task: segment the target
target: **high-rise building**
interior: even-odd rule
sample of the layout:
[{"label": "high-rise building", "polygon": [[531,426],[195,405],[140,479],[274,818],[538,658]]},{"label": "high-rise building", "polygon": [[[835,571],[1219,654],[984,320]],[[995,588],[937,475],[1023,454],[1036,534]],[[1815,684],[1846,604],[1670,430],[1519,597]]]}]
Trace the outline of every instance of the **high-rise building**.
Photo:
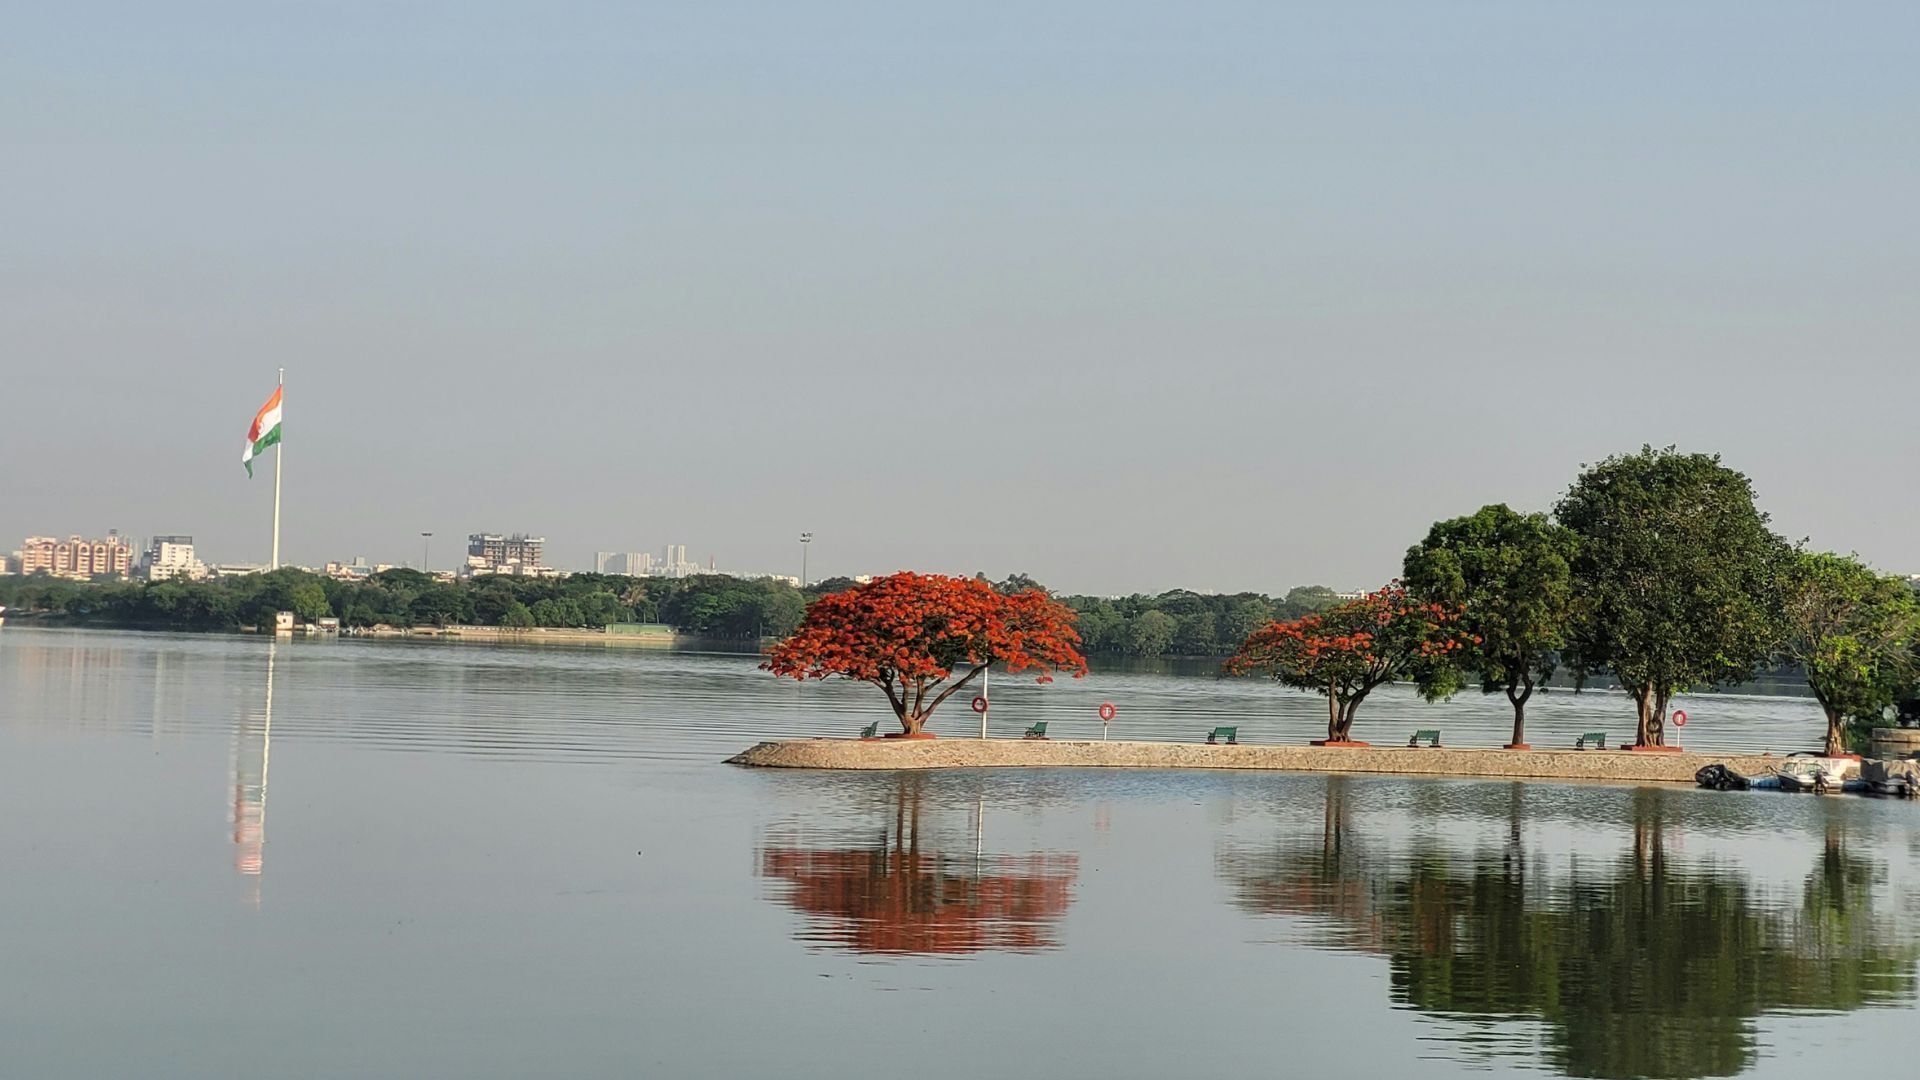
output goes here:
[{"label": "high-rise building", "polygon": [[637,576],[645,576],[651,572],[653,561],[650,553],[628,552],[597,552],[595,563],[596,572],[603,574]]},{"label": "high-rise building", "polygon": [[206,576],[208,567],[196,557],[193,537],[188,535],[163,535],[150,538],[139,565],[140,576],[150,581],[164,580],[180,576],[198,580]]},{"label": "high-rise building", "polygon": [[523,575],[545,575],[547,571],[542,562],[544,538],[515,533],[511,535],[491,534],[470,534],[466,569],[469,574],[484,574],[499,573]]},{"label": "high-rise building", "polygon": [[133,554],[131,547],[113,530],[106,539],[86,539],[74,534],[64,541],[49,537],[26,537],[21,552],[21,574],[45,572],[54,576],[84,580],[103,575],[127,577],[132,566]]}]

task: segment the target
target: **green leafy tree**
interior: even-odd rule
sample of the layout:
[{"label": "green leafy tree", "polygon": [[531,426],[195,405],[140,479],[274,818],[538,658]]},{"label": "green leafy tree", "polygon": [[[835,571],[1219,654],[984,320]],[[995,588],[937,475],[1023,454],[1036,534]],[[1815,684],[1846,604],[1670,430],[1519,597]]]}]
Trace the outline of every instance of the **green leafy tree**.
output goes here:
[{"label": "green leafy tree", "polygon": [[537,623],[529,607],[517,600],[509,600],[499,618],[499,625],[505,628],[518,630],[534,628]]},{"label": "green leafy tree", "polygon": [[415,625],[428,624],[439,626],[469,622],[474,616],[475,606],[470,593],[454,585],[436,582],[423,587],[410,603],[408,610]]},{"label": "green leafy tree", "polygon": [[1486,506],[1473,515],[1435,523],[1424,541],[1407,551],[1403,577],[1413,596],[1463,611],[1462,627],[1471,637],[1453,661],[1479,680],[1484,693],[1504,693],[1514,712],[1512,747],[1525,746],[1525,708],[1534,691],[1552,676],[1567,638],[1572,591],[1570,564],[1577,548],[1573,534],[1541,514],[1521,514],[1502,504]]},{"label": "green leafy tree", "polygon": [[1291,620],[1331,608],[1343,602],[1334,589],[1323,585],[1296,586],[1289,590],[1276,611],[1276,617],[1283,620]]},{"label": "green leafy tree", "polygon": [[1176,616],[1176,627],[1173,644],[1174,651],[1184,656],[1216,656],[1220,650],[1217,618],[1211,611],[1201,610]]},{"label": "green leafy tree", "polygon": [[1223,644],[1237,644],[1274,619],[1274,605],[1263,597],[1245,596],[1235,600],[1220,620],[1220,638]]},{"label": "green leafy tree", "polygon": [[1583,473],[1556,507],[1558,520],[1577,535],[1578,549],[1573,562],[1573,618],[1565,659],[1581,679],[1604,669],[1633,697],[1637,710],[1636,746],[1663,746],[1667,707],[1674,694],[1698,686],[1724,685],[1749,679],[1773,649],[1778,637],[1778,580],[1791,552],[1755,506],[1750,481],[1714,456],[1647,447],[1638,453],[1609,458]]},{"label": "green leafy tree", "polygon": [[567,597],[550,597],[538,601],[529,607],[530,615],[538,626],[556,628],[576,628],[584,625],[584,615],[578,603]]},{"label": "green leafy tree", "polygon": [[1915,643],[1920,640],[1920,604],[1904,580],[1882,576],[1855,558],[1826,553],[1796,552],[1784,579],[1782,656],[1805,670],[1807,681],[1827,720],[1825,753],[1846,753],[1848,722],[1874,720],[1913,681]]},{"label": "green leafy tree", "polygon": [[1163,655],[1172,645],[1178,624],[1174,617],[1158,610],[1149,610],[1128,621],[1126,631],[1126,650],[1133,655],[1148,657]]}]

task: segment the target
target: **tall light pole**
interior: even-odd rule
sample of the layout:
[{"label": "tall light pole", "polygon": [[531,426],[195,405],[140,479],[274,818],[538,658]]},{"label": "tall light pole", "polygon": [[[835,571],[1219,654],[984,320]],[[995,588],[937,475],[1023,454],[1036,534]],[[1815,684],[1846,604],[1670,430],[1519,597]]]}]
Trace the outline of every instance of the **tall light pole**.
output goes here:
[{"label": "tall light pole", "polygon": [[804,590],[808,583],[807,558],[808,550],[814,534],[809,531],[800,533],[799,542],[802,547],[803,568],[801,586]]},{"label": "tall light pole", "polygon": [[430,540],[434,533],[430,531],[424,531],[420,533],[423,539],[423,550],[422,573],[430,573],[429,564]]}]

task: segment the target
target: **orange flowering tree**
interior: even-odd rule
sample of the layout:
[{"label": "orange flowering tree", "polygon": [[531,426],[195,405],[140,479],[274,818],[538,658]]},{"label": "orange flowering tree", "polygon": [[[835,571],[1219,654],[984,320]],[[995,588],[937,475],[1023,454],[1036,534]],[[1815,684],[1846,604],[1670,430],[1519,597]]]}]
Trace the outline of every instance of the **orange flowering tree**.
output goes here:
[{"label": "orange flowering tree", "polygon": [[1394,679],[1413,678],[1428,699],[1447,696],[1454,691],[1457,671],[1447,660],[1474,640],[1460,627],[1461,611],[1447,605],[1415,601],[1397,581],[1383,589],[1292,622],[1275,622],[1253,632],[1225,665],[1231,674],[1262,673],[1290,686],[1316,691],[1329,700],[1328,742],[1349,742],[1356,708],[1377,687]]},{"label": "orange flowering tree", "polygon": [[[803,680],[839,676],[873,683],[884,691],[906,735],[919,735],[934,709],[997,663],[1009,672],[1038,671],[1039,682],[1050,682],[1055,671],[1082,677],[1088,668],[1072,624],[1076,613],[1037,588],[1010,595],[998,592],[984,580],[902,572],[818,598],[808,606],[796,631],[771,649],[761,667],[778,675]],[[970,669],[956,680],[953,672],[964,665]]]}]

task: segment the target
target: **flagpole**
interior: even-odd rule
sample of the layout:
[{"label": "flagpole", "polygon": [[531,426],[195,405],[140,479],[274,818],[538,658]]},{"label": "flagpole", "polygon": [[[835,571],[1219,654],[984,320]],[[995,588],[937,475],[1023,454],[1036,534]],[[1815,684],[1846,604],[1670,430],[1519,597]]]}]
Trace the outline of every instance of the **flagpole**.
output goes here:
[{"label": "flagpole", "polygon": [[[280,564],[281,474],[281,464],[284,451],[283,445],[284,431],[282,439],[276,446],[275,485],[273,511],[273,530],[270,569],[277,570]],[[284,368],[280,368],[278,385],[283,388],[284,384]]]}]

